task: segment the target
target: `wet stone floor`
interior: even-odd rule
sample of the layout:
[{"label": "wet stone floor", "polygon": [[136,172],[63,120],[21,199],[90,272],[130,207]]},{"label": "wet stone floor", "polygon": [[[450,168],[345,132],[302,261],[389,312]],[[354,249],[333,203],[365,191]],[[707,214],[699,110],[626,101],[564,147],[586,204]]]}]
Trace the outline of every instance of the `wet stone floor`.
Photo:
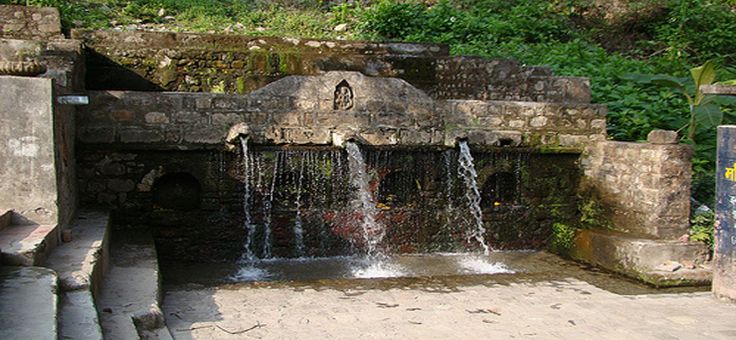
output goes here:
[{"label": "wet stone floor", "polygon": [[[399,278],[348,278],[342,262],[351,263],[349,259],[327,260],[301,272],[297,264],[274,261],[260,265],[261,273],[268,273],[268,277],[248,282],[226,283],[230,281],[244,281],[235,268],[226,269],[216,266],[180,266],[164,265],[165,297],[163,308],[168,326],[176,339],[446,339],[484,338],[489,339],[523,338],[562,339],[736,339],[736,305],[715,300],[709,292],[695,289],[657,290],[598,271],[593,271],[546,253],[522,253],[493,254],[484,266],[470,260],[471,268],[496,272],[470,275],[466,271],[460,276],[449,263],[470,263],[461,255],[404,257],[391,262],[405,273],[417,274]],[[426,271],[422,273],[412,269],[413,264]],[[329,268],[322,273],[314,268]]]}]

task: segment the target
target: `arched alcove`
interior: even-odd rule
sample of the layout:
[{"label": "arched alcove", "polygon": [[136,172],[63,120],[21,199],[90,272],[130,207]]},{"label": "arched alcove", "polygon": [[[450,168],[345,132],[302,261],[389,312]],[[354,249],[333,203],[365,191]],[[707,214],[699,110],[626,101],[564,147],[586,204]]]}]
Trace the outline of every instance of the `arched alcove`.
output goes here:
[{"label": "arched alcove", "polygon": [[506,204],[507,203],[513,203],[517,196],[517,185],[516,176],[510,172],[497,172],[488,177],[483,186],[481,195],[483,207],[492,206],[496,203]]},{"label": "arched alcove", "polygon": [[380,183],[378,193],[378,198],[381,203],[393,206],[399,206],[406,205],[415,201],[419,194],[419,190],[417,187],[415,174],[408,171],[392,171],[383,178]]},{"label": "arched alcove", "polygon": [[152,190],[153,200],[154,207],[183,211],[199,209],[201,201],[201,186],[198,180],[190,174],[182,172],[176,172],[163,175],[154,182]]}]

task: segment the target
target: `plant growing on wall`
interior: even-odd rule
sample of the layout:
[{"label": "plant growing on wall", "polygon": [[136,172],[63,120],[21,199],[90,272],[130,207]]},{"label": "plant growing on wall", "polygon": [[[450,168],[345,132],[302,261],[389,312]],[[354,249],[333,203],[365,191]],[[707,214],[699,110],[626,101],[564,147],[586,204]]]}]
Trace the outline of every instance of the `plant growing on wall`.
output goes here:
[{"label": "plant growing on wall", "polygon": [[[736,99],[732,97],[709,95],[705,95],[700,88],[705,85],[710,85],[715,83],[716,75],[716,64],[712,61],[707,61],[703,65],[690,69],[691,78],[685,77],[681,78],[663,74],[652,75],[644,74],[628,74],[623,78],[643,83],[667,87],[681,94],[686,98],[689,108],[689,116],[688,123],[677,131],[687,130],[687,139],[695,144],[695,134],[699,126],[708,129],[719,125],[723,119],[722,105],[736,104]],[[730,84],[736,81],[736,79],[720,83],[718,84]]]}]

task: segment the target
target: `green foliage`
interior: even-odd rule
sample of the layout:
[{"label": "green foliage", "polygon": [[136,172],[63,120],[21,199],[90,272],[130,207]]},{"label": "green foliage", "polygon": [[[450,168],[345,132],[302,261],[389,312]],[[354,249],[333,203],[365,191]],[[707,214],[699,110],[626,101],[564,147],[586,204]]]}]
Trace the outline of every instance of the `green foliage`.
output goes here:
[{"label": "green foliage", "polygon": [[646,84],[653,84],[671,89],[683,95],[687,101],[689,112],[689,116],[687,124],[680,129],[687,128],[687,137],[691,143],[695,143],[695,135],[699,126],[705,129],[711,129],[720,124],[723,119],[723,114],[720,105],[727,105],[736,103],[736,99],[728,97],[708,95],[703,94],[701,87],[706,85],[710,85],[714,83],[716,78],[716,64],[712,61],[707,61],[703,65],[696,67],[690,69],[691,78],[680,78],[662,74],[653,75],[641,74],[629,74],[624,78]]},{"label": "green foliage", "polygon": [[575,228],[567,225],[563,223],[554,223],[552,226],[552,233],[551,238],[549,242],[549,249],[555,253],[564,254],[571,249],[574,244],[575,232]]},{"label": "green foliage", "polygon": [[612,229],[612,225],[605,216],[603,209],[600,205],[597,200],[590,198],[582,200],[579,206],[580,218],[580,224],[582,228],[593,229],[595,228]]},{"label": "green foliage", "polygon": [[702,242],[708,245],[712,251],[714,243],[714,225],[715,217],[713,212],[709,211],[704,213],[697,214],[691,219],[690,240],[697,242]]}]

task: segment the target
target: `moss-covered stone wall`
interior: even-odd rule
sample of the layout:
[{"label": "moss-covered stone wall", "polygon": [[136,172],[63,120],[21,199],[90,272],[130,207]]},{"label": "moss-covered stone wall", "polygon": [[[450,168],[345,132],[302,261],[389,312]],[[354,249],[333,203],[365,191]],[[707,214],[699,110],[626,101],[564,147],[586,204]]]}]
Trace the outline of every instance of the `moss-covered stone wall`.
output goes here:
[{"label": "moss-covered stone wall", "polygon": [[330,71],[356,71],[372,76],[395,77],[403,79],[437,99],[511,100],[549,102],[590,102],[590,92],[588,79],[571,77],[553,77],[548,69],[521,67],[516,61],[463,57],[448,57],[448,46],[433,44],[358,42],[348,41],[325,41],[306,39],[253,37],[229,35],[208,35],[175,33],[96,31],[74,30],[71,37],[83,41],[87,47],[88,87],[95,90],[169,91],[247,93],[288,75],[315,75]]}]

